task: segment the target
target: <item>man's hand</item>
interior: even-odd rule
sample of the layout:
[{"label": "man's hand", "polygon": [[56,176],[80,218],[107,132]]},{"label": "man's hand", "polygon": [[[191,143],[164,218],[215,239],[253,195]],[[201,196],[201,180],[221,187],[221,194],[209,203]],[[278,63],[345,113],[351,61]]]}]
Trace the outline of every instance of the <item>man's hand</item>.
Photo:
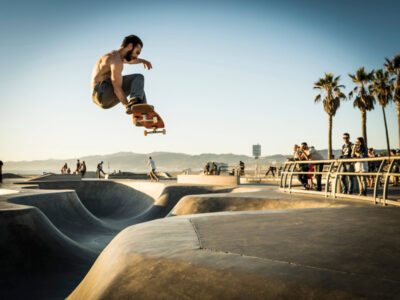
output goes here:
[{"label": "man's hand", "polygon": [[141,60],[143,64],[145,69],[149,70],[152,69],[152,65],[149,61],[142,59]]}]

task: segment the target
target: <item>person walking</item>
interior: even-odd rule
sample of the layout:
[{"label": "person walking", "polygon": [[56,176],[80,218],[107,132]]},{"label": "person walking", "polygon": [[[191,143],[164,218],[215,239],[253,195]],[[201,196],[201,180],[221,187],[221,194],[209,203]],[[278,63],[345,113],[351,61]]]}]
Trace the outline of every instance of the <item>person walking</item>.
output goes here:
[{"label": "person walking", "polygon": [[105,172],[103,170],[103,161],[101,161],[97,166],[97,170],[96,172],[99,179],[101,178],[101,174],[102,172],[104,176],[105,174]]},{"label": "person walking", "polygon": [[154,162],[151,156],[148,157],[148,162],[146,166],[151,168],[150,169],[149,175],[152,183],[153,179],[154,180],[157,182],[159,181],[159,179],[155,173],[156,167]]}]

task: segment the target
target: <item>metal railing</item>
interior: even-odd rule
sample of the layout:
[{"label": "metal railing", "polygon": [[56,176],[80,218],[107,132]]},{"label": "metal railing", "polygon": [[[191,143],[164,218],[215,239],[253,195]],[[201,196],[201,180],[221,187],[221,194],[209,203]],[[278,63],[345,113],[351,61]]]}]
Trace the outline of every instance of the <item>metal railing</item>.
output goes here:
[{"label": "metal railing", "polygon": [[[280,180],[280,188],[283,192],[294,193],[304,193],[324,195],[325,197],[340,198],[351,198],[372,201],[376,204],[380,204],[385,205],[390,204],[400,206],[400,185],[398,185],[400,173],[399,174],[400,157],[396,156],[392,157],[378,157],[374,158],[326,160],[314,161],[294,161],[286,162],[281,173]],[[363,176],[369,177],[373,182],[373,186],[366,189],[366,195],[344,194],[341,185],[343,176],[348,177],[344,180],[352,181],[354,187],[360,188],[359,180],[364,180]],[[305,189],[297,177],[300,175],[310,175],[314,177],[321,174],[323,185],[321,191],[311,190]],[[346,172],[344,167],[358,163],[363,163],[365,162],[371,164],[375,167],[367,172]],[[311,165],[322,164],[321,171],[304,171],[304,166]]]}]

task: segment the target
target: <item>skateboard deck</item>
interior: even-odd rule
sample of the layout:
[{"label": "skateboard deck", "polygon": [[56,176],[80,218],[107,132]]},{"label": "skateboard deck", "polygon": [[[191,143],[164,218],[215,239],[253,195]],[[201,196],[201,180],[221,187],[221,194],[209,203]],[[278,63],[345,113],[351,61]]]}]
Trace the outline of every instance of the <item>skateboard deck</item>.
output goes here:
[{"label": "skateboard deck", "polygon": [[133,124],[138,127],[144,127],[151,130],[144,130],[144,135],[159,133],[166,134],[164,123],[162,119],[157,112],[154,111],[154,107],[150,105],[146,104],[139,104],[132,106],[132,112]]}]

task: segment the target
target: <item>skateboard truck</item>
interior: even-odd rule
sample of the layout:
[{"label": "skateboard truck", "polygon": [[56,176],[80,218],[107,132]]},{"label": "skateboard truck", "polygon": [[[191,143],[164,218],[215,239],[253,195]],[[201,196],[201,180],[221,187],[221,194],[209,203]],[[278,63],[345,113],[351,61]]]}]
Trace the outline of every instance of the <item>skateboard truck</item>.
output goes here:
[{"label": "skateboard truck", "polygon": [[164,136],[166,133],[166,129],[158,130],[157,131],[157,127],[153,127],[153,129],[149,131],[145,130],[144,131],[144,136],[147,136],[149,134],[153,134],[162,133]]},{"label": "skateboard truck", "polygon": [[149,119],[147,114],[142,114],[143,118],[140,120],[136,120],[136,123],[140,124],[141,123],[148,122],[157,123],[158,121],[158,120],[157,116],[152,117],[154,118]]}]

